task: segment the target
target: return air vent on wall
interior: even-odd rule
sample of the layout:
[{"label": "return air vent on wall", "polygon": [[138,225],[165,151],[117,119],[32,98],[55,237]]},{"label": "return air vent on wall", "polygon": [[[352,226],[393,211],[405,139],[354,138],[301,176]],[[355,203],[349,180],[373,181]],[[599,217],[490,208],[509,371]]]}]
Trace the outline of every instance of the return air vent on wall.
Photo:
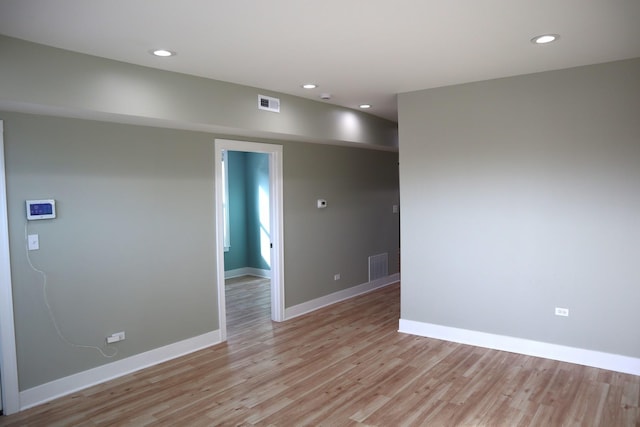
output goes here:
[{"label": "return air vent on wall", "polygon": [[258,109],[270,111],[280,113],[280,100],[277,98],[270,97],[262,95],[258,95]]},{"label": "return air vent on wall", "polygon": [[377,255],[369,256],[368,260],[369,268],[369,282],[381,278],[388,276],[388,253],[383,253]]}]

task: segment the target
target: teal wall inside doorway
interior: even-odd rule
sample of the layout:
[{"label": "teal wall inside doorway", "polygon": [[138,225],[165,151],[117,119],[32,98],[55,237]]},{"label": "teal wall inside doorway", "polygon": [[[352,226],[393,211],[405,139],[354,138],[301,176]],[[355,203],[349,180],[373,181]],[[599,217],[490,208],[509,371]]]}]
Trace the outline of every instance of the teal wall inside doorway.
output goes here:
[{"label": "teal wall inside doorway", "polygon": [[268,154],[231,151],[228,155],[229,217],[231,247],[224,255],[225,271],[247,268],[270,270],[270,266],[268,262],[268,254],[264,252],[265,235],[268,231],[269,169]]}]

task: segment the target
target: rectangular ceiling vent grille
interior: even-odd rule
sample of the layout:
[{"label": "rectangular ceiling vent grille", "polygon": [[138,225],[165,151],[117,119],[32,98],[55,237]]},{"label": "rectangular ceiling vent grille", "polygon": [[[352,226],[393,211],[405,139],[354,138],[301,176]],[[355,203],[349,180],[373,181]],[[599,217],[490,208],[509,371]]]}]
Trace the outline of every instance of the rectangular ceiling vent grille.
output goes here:
[{"label": "rectangular ceiling vent grille", "polygon": [[388,276],[388,253],[383,253],[381,254],[375,255],[368,257],[369,269],[369,282],[381,278]]},{"label": "rectangular ceiling vent grille", "polygon": [[279,113],[280,111],[280,100],[277,98],[270,97],[262,95],[258,95],[258,109]]}]

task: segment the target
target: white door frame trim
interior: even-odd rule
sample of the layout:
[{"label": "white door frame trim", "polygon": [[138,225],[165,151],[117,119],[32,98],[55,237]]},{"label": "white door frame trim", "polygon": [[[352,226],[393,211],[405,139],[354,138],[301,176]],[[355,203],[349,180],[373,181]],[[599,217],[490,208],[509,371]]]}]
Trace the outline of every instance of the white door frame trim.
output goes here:
[{"label": "white door frame trim", "polygon": [[0,358],[0,372],[2,392],[2,409],[6,415],[20,411],[20,402],[17,363],[15,339],[15,332],[10,262],[6,183],[4,154],[3,121],[0,119]]},{"label": "white door frame trim", "polygon": [[281,145],[221,139],[215,139],[215,205],[216,227],[216,240],[219,328],[221,341],[226,341],[227,337],[226,324],[226,310],[224,266],[224,244],[223,237],[224,223],[222,205],[222,150],[261,153],[269,155],[270,206],[270,227],[272,248],[271,253],[271,298],[272,320],[280,322],[285,320],[284,300],[284,287],[283,206],[283,153]]}]

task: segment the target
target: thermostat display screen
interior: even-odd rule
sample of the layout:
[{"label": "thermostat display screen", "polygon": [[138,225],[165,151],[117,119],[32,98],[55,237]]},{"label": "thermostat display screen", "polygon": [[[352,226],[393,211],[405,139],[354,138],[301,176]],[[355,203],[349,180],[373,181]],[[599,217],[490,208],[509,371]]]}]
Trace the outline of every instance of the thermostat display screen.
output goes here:
[{"label": "thermostat display screen", "polygon": [[51,219],[56,218],[55,200],[27,200],[26,203],[27,219],[30,220]]},{"label": "thermostat display screen", "polygon": [[33,215],[46,215],[51,214],[53,213],[53,209],[51,204],[47,204],[45,203],[43,204],[34,204],[30,205],[30,214]]}]

